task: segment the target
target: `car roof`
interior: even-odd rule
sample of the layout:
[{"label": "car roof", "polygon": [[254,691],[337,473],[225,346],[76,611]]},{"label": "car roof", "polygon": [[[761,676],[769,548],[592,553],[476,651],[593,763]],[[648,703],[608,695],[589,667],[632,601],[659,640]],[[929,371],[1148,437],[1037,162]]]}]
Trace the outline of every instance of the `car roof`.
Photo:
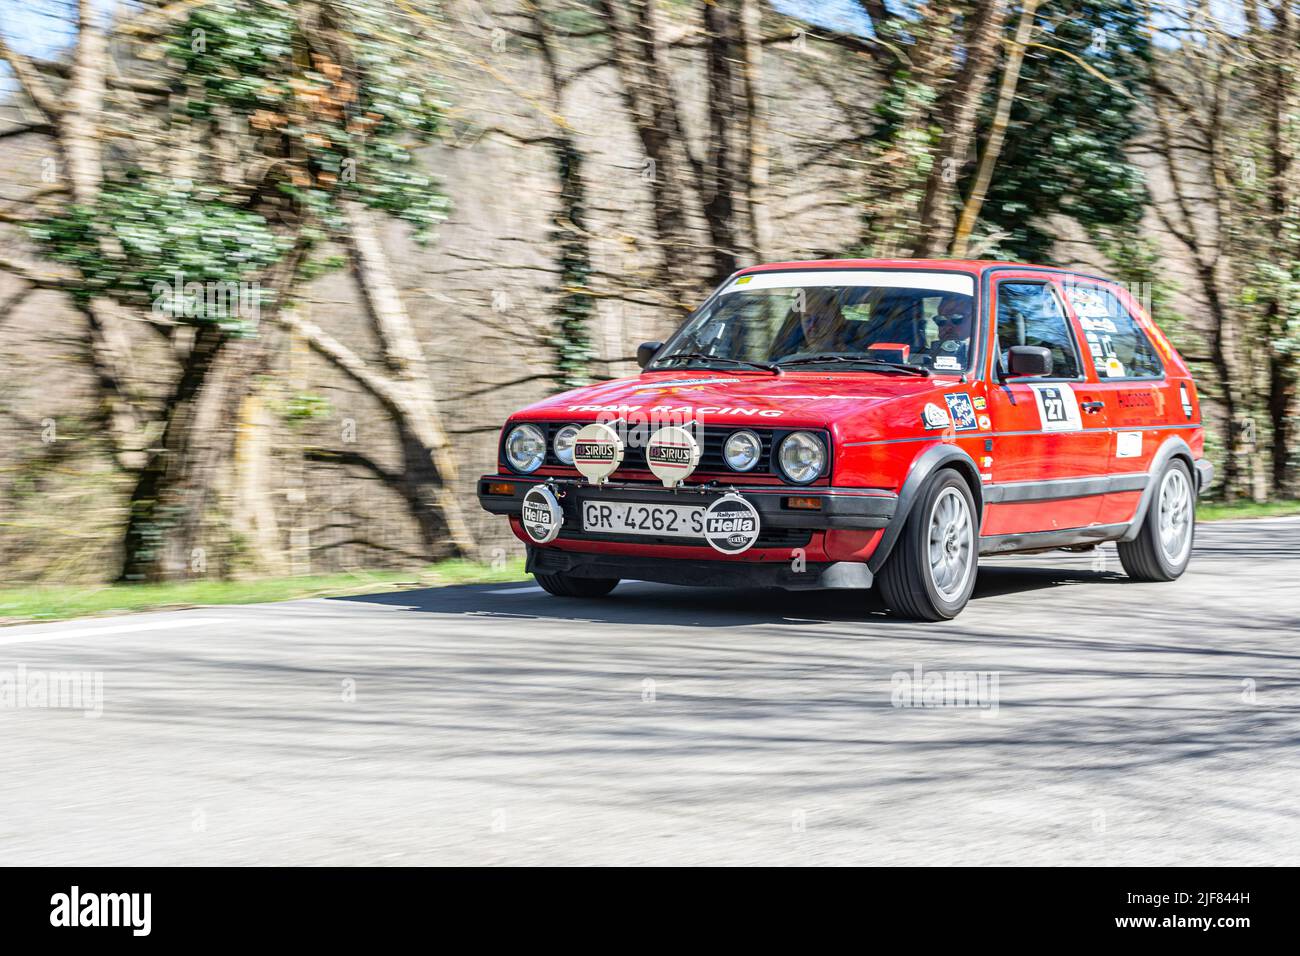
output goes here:
[{"label": "car roof", "polygon": [[1087,273],[1036,264],[994,260],[930,259],[824,259],[767,263],[744,268],[738,271],[737,275],[770,271],[824,269],[861,269],[870,268],[893,269],[918,269],[947,271],[982,272],[992,268],[1038,270],[1056,273],[1067,272],[1073,274],[1086,275]]}]

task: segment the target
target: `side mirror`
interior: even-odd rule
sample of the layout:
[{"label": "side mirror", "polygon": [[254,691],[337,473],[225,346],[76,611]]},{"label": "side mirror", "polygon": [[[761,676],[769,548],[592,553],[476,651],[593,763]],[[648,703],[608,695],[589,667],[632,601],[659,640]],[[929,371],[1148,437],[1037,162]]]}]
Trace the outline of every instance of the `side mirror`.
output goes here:
[{"label": "side mirror", "polygon": [[642,343],[638,346],[636,356],[638,365],[643,369],[652,361],[655,355],[663,346],[663,342],[655,341]]},{"label": "side mirror", "polygon": [[1053,362],[1050,350],[1044,347],[1019,345],[1010,347],[1009,352],[1009,375],[1014,376],[1045,376],[1051,374]]}]

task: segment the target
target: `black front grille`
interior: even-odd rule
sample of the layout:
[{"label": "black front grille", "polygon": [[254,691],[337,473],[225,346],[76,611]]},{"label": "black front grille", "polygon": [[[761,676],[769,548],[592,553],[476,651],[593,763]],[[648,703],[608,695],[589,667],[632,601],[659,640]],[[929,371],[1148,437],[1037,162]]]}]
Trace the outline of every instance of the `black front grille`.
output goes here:
[{"label": "black front grille", "polygon": [[[776,429],[750,426],[746,424],[704,426],[700,462],[695,473],[737,475],[776,475],[783,478],[774,466],[773,456],[776,444],[794,429]],[[752,431],[760,439],[761,451],[757,464],[747,472],[736,472],[729,468],[723,456],[724,445],[729,436],[740,430]],[[644,447],[653,430],[648,424],[628,428],[624,461],[614,475],[615,479],[629,471],[648,471],[644,456]],[[544,429],[547,439],[547,453],[545,465],[555,467],[569,467],[560,462],[554,451],[555,434],[570,423],[566,422],[538,423]],[[818,432],[826,443],[829,457],[829,434]]]}]

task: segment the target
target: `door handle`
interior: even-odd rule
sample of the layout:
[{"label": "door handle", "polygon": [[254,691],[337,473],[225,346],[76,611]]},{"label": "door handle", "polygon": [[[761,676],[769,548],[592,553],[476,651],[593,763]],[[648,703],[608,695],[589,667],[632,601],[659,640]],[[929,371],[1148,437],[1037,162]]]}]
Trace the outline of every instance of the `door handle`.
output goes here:
[{"label": "door handle", "polygon": [[1098,412],[1104,408],[1104,402],[1100,401],[1084,401],[1080,406],[1083,410],[1091,414]]}]

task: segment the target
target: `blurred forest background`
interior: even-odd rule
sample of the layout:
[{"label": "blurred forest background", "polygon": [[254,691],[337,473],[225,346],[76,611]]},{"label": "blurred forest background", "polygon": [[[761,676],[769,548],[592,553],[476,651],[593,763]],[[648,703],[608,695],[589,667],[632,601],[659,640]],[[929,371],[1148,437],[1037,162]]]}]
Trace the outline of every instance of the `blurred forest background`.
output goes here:
[{"label": "blurred forest background", "polygon": [[1227,501],[1297,496],[1296,384],[1300,373],[1300,176],[1296,166],[1300,10],[1284,0],[1220,3],[1107,0],[442,0],[0,0],[0,563],[6,582],[162,581],[414,565],[453,555],[498,562],[517,547],[503,525],[478,511],[473,482],[494,464],[498,429],[507,413],[550,392],[635,371],[635,344],[664,336],[731,270],[758,261],[846,256],[985,256],[1084,267],[1129,282],[1192,363],[1204,393],[1217,494]]}]

